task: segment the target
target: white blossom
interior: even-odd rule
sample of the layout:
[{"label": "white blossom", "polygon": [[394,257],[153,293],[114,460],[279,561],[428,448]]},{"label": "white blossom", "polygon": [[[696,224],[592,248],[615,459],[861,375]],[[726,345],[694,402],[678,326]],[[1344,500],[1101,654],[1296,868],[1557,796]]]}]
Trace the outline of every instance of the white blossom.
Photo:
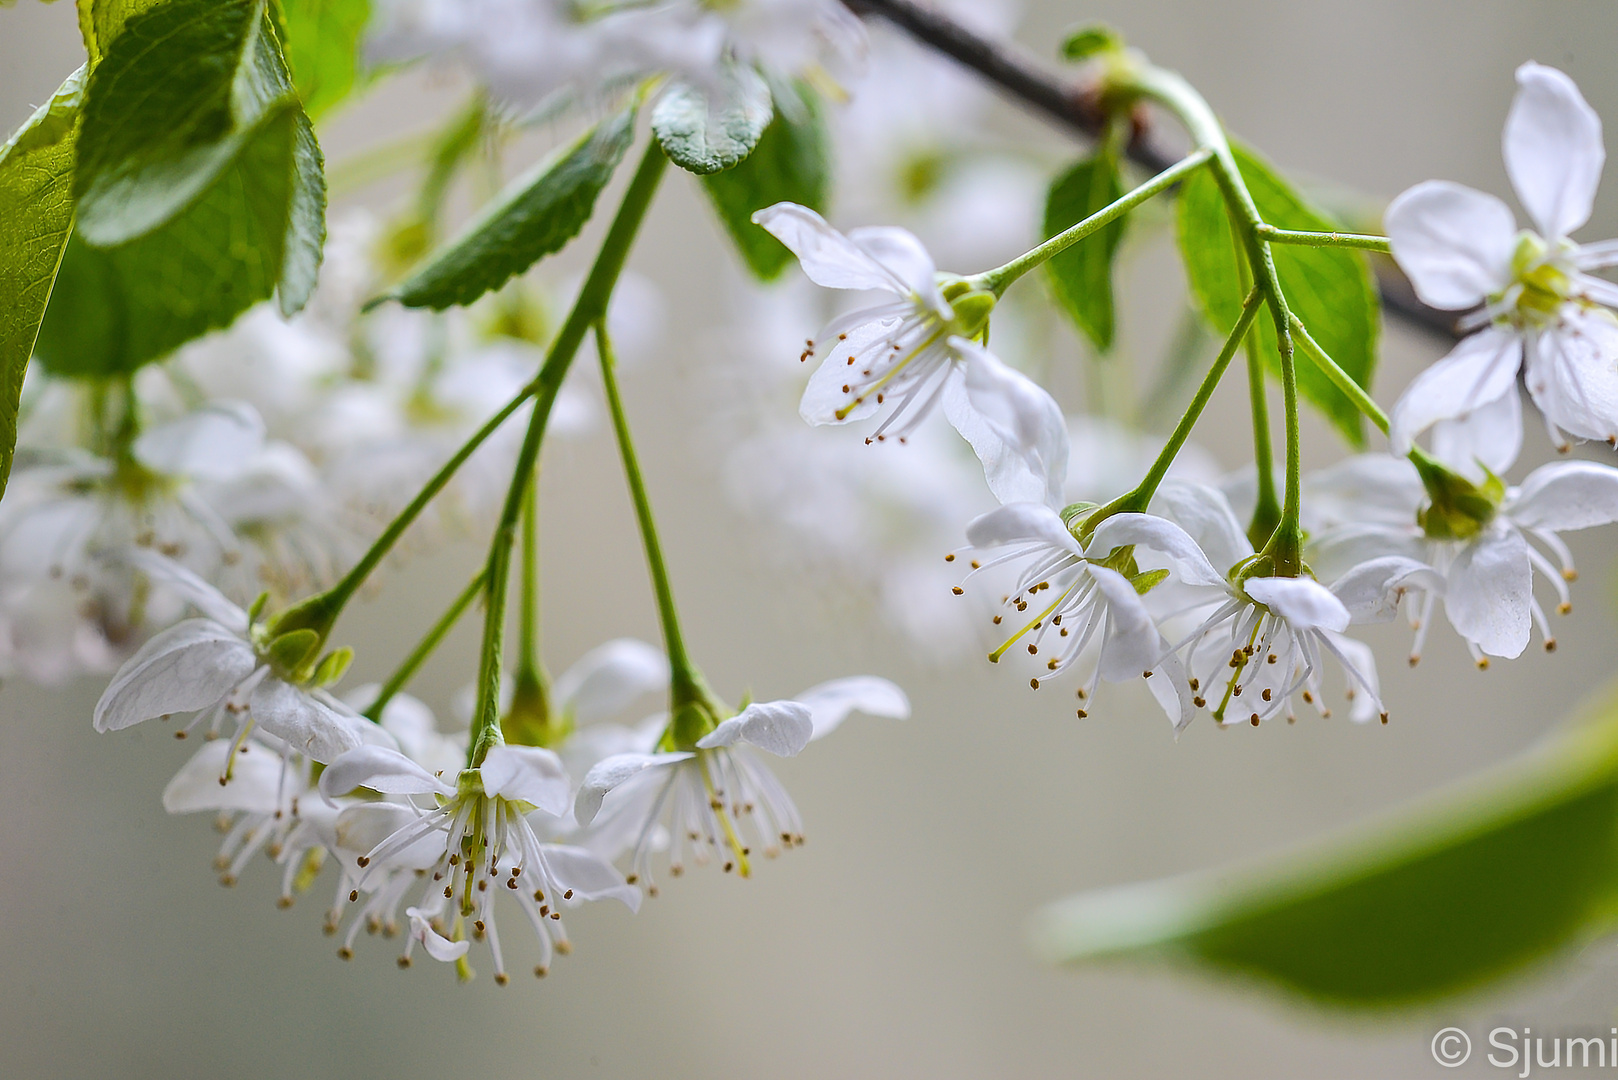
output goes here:
[{"label": "white blossom", "polygon": [[1443,434],[1446,460],[1457,453],[1470,468],[1473,456],[1498,473],[1514,459],[1521,437],[1516,377],[1523,368],[1529,393],[1545,418],[1553,443],[1566,450],[1565,432],[1579,438],[1618,441],[1618,320],[1609,309],[1618,303],[1618,287],[1588,272],[1618,263],[1618,241],[1581,245],[1568,238],[1589,219],[1605,156],[1600,120],[1565,73],[1531,62],[1517,70],[1518,91],[1505,126],[1504,157],[1513,186],[1539,232],[1518,231],[1512,212],[1499,198],[1447,181],[1425,181],[1402,194],[1389,207],[1385,221],[1393,252],[1424,302],[1447,311],[1481,308],[1462,322],[1474,332],[1412,382],[1393,409],[1390,437],[1395,453],[1406,453],[1414,437],[1434,425],[1477,424],[1481,431]]}]

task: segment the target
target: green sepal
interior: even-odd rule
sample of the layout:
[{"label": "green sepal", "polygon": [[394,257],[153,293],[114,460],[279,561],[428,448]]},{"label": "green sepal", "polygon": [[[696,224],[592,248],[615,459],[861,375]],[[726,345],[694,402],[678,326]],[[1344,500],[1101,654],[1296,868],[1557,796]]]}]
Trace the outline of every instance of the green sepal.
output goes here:
[{"label": "green sepal", "polygon": [[[1352,249],[1271,244],[1275,266],[1290,307],[1329,355],[1358,384],[1369,392],[1376,365],[1381,307],[1365,254]],[[1177,218],[1177,235],[1191,290],[1204,316],[1221,339],[1238,320],[1247,288],[1238,260],[1234,235],[1226,204],[1212,169],[1202,169],[1188,177],[1181,186]],[[1232,150],[1259,212],[1267,223],[1288,230],[1335,231],[1342,227],[1306,201],[1266,160],[1232,139]],[[1303,351],[1295,350],[1299,394],[1322,412],[1345,439],[1356,448],[1365,446],[1364,422],[1356,406]],[[1272,320],[1261,316],[1254,325],[1261,353],[1272,372],[1279,371],[1280,359]]]},{"label": "green sepal", "polygon": [[768,83],[754,68],[744,64],[729,64],[720,71],[718,100],[711,100],[707,92],[687,84],[674,84],[664,93],[652,111],[650,126],[670,160],[689,172],[704,176],[732,168],[747,158],[757,146],[775,111]]},{"label": "green sepal", "polygon": [[1079,27],[1069,32],[1061,45],[1061,54],[1066,60],[1079,62],[1104,52],[1115,52],[1124,48],[1125,42],[1121,32],[1103,23],[1091,23]]},{"label": "green sepal", "polygon": [[1486,478],[1481,486],[1450,470],[1424,454],[1417,454],[1415,463],[1429,497],[1429,503],[1418,511],[1417,522],[1429,539],[1441,541],[1466,541],[1477,535],[1493,520],[1506,493],[1505,481],[1484,467]]},{"label": "green sepal", "polygon": [[1170,571],[1164,568],[1139,573],[1129,579],[1136,592],[1141,595],[1145,594],[1170,576]]},{"label": "green sepal", "polygon": [[485,293],[497,289],[547,255],[561,250],[588,222],[597,199],[632,141],[636,109],[633,105],[607,119],[554,159],[543,163],[513,183],[454,240],[405,281],[372,304],[391,298],[411,307],[445,308],[469,304]]},{"label": "green sepal", "polygon": [[1337,1008],[1387,1010],[1422,1005],[1493,984],[1618,925],[1618,700],[1610,691],[1584,723],[1565,729],[1519,759],[1378,819],[1256,864],[1083,894],[1046,909],[1035,924],[1036,948],[1050,960],[1071,963],[1124,960],[1169,962],[1242,978]]},{"label": "green sepal", "polygon": [[312,685],[320,687],[328,687],[337,683],[346,673],[354,658],[354,651],[346,646],[328,652],[317,665],[311,678]]},{"label": "green sepal", "polygon": [[265,652],[274,670],[283,675],[289,675],[300,672],[316,655],[322,644],[321,636],[312,629],[297,629],[272,637],[265,648]]},{"label": "green sepal", "polygon": [[263,591],[254,599],[247,612],[249,625],[257,623],[266,608],[270,598],[269,591]]},{"label": "green sepal", "polygon": [[[725,229],[749,270],[762,281],[774,280],[794,260],[788,249],[751,219],[756,212],[781,202],[793,202],[824,213],[829,200],[831,169],[829,140],[818,95],[801,81],[789,89],[777,86],[774,92],[774,115],[751,154],[733,168],[703,176],[702,183]],[[783,99],[791,107],[782,109]],[[789,93],[797,100],[786,100]]]}]

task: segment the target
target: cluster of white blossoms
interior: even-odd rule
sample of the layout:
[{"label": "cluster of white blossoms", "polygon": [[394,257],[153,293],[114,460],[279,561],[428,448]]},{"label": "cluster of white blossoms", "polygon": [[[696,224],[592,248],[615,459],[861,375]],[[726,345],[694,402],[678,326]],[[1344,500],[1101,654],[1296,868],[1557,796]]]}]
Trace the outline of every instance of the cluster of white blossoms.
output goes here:
[{"label": "cluster of white blossoms", "polygon": [[[1371,650],[1347,631],[1405,613],[1415,629],[1414,664],[1439,605],[1480,666],[1523,653],[1536,627],[1549,651],[1556,639],[1534,588],[1537,575],[1565,613],[1575,569],[1561,533],[1618,521],[1618,467],[1591,461],[1552,462],[1511,486],[1504,479],[1522,445],[1518,369],[1561,450],[1571,436],[1618,442],[1618,291],[1588,271],[1617,263],[1614,244],[1579,245],[1566,237],[1588,219],[1604,155],[1599,120],[1564,73],[1527,63],[1506,125],[1505,154],[1514,185],[1544,235],[1516,230],[1509,211],[1494,197],[1442,182],[1420,184],[1393,202],[1386,215],[1393,253],[1427,303],[1463,311],[1467,338],[1411,385],[1392,412],[1389,454],[1361,456],[1302,480],[1307,543],[1296,566],[1254,547],[1222,490],[1190,479],[1157,480],[1146,505],[1065,501],[1070,451],[1061,412],[1045,391],[995,358],[980,341],[996,297],[967,279],[939,273],[915,237],[898,228],[838,232],[804,207],[783,203],[755,218],[794,251],[810,279],[825,287],[871,291],[892,298],[836,317],[802,352],[818,362],[800,409],[811,425],[874,419],[865,442],[905,441],[938,406],[979,456],[989,489],[1002,504],[966,526],[968,573],[952,591],[961,596],[980,575],[1012,575],[993,620],[1002,637],[990,660],[1024,649],[1038,666],[1031,685],[1075,671],[1082,718],[1099,682],[1143,678],[1178,732],[1204,707],[1222,724],[1296,718],[1299,700],[1327,716],[1325,675],[1336,666],[1354,720],[1388,719]],[[1431,452],[1412,441],[1431,428]]]}]

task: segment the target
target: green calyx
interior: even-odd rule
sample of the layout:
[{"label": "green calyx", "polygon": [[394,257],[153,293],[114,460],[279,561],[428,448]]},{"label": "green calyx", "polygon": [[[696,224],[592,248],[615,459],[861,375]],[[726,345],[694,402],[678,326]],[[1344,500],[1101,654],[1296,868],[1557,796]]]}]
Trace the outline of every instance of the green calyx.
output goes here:
[{"label": "green calyx", "polygon": [[[1284,554],[1279,557],[1270,550],[1274,540],[1265,550],[1243,559],[1230,569],[1227,576],[1238,593],[1249,602],[1260,608],[1267,607],[1254,600],[1246,593],[1245,582],[1255,578],[1284,577],[1315,577],[1311,568],[1302,560],[1301,555],[1294,554],[1290,560]],[[1298,545],[1301,548],[1301,536]]]},{"label": "green calyx", "polygon": [[353,660],[353,651],[345,646],[322,654],[337,613],[323,593],[308,598],[266,619],[262,615],[268,601],[267,592],[256,599],[249,611],[249,639],[260,659],[269,665],[278,676],[297,685],[315,688],[331,686],[342,678]]},{"label": "green calyx", "polygon": [[570,710],[557,711],[553,709],[546,681],[542,673],[527,668],[518,671],[514,679],[512,701],[500,724],[506,742],[513,745],[535,746],[553,749],[558,748],[574,729],[574,719]]},{"label": "green calyx", "polygon": [[1505,482],[1486,469],[1487,479],[1481,486],[1450,470],[1425,454],[1412,456],[1430,500],[1417,514],[1417,522],[1429,539],[1441,541],[1465,541],[1477,535],[1492,521],[1505,495]]},{"label": "green calyx", "polygon": [[1555,257],[1563,252],[1552,252],[1543,237],[1524,229],[1518,236],[1512,259],[1512,276],[1520,291],[1513,306],[1519,314],[1537,319],[1547,319],[1554,316],[1574,294],[1574,281]]},{"label": "green calyx", "polygon": [[724,720],[736,714],[737,710],[731,708],[718,698],[698,671],[676,671],[671,684],[670,720],[657,746],[662,752],[695,752],[698,748],[697,743],[708,735]]},{"label": "green calyx", "polygon": [[953,310],[953,317],[949,326],[949,333],[979,341],[986,336],[990,317],[997,300],[996,295],[990,290],[983,288],[964,278],[953,278],[945,283],[942,290],[943,297]]}]

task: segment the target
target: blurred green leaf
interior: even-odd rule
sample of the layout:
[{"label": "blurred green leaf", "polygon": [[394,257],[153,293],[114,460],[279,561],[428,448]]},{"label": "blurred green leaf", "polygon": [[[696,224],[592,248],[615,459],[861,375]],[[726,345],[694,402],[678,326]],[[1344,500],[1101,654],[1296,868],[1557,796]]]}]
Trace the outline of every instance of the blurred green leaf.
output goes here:
[{"label": "blurred green leaf", "polygon": [[1068,33],[1061,46],[1061,56],[1070,61],[1079,62],[1103,52],[1112,52],[1122,49],[1125,44],[1122,34],[1111,26],[1101,23],[1093,23],[1078,27]]},{"label": "blurred green leaf", "polygon": [[593,212],[594,205],[633,139],[635,109],[633,105],[598,125],[562,154],[539,165],[509,186],[452,242],[385,297],[409,306],[439,309],[468,304],[531,267],[539,259],[562,249],[583,227]]},{"label": "blurred green leaf", "polygon": [[[1112,264],[1126,227],[1122,216],[1046,262],[1046,272],[1060,306],[1103,354],[1111,349],[1115,334],[1115,314],[1112,281]],[[1124,194],[1116,156],[1103,151],[1077,163],[1054,180],[1048,192],[1043,221],[1044,237],[1049,239],[1114,202]]]},{"label": "blurred green leaf", "polygon": [[702,90],[683,83],[671,86],[655,105],[651,118],[652,129],[669,158],[680,167],[702,176],[734,167],[752,153],[774,113],[768,84],[756,70],[744,65],[731,65],[720,74],[722,84],[717,101]]},{"label": "blurred green leaf", "polygon": [[361,83],[359,63],[360,43],[371,14],[369,0],[279,0],[285,32],[284,49],[296,88],[305,110],[311,118],[317,118],[344,99]]},{"label": "blurred green leaf", "polygon": [[1047,908],[1036,923],[1037,948],[1052,961],[1075,962],[1118,958],[1171,960],[1258,979],[1323,1003],[1352,1008],[1390,1008],[1432,1001],[1500,979],[1559,950],[1612,929],[1618,919],[1618,695],[1609,694],[1591,720],[1559,733],[1522,758],[1385,817],[1256,865],[1083,894]]},{"label": "blurred green leaf", "polygon": [[825,212],[831,181],[829,142],[818,97],[810,87],[800,84],[790,91],[779,88],[773,96],[779,99],[792,92],[798,100],[787,111],[776,106],[774,118],[764,131],[751,155],[733,168],[703,177],[703,184],[723,224],[749,269],[761,280],[774,280],[792,260],[791,252],[765,230],[752,223],[753,212],[786,200]]},{"label": "blurred green leaf", "polygon": [[5,491],[14,456],[20,395],[26,370],[72,227],[73,205],[71,194],[75,135],[78,125],[85,71],[82,67],[0,149],[0,495]]},{"label": "blurred green leaf", "polygon": [[[1369,391],[1376,364],[1381,311],[1368,263],[1362,253],[1346,249],[1273,244],[1274,261],[1290,307],[1343,370]],[[1245,294],[1233,234],[1213,171],[1201,169],[1182,184],[1178,212],[1178,238],[1193,293],[1217,335],[1226,335],[1237,320]],[[1271,166],[1245,147],[1233,145],[1238,164],[1264,220],[1282,229],[1331,232],[1342,227],[1311,206]],[[1365,444],[1364,423],[1353,404],[1308,357],[1298,351],[1296,367],[1300,394],[1322,411],[1353,447]],[[1256,325],[1262,351],[1273,372],[1280,369],[1273,323],[1261,316]]]}]

